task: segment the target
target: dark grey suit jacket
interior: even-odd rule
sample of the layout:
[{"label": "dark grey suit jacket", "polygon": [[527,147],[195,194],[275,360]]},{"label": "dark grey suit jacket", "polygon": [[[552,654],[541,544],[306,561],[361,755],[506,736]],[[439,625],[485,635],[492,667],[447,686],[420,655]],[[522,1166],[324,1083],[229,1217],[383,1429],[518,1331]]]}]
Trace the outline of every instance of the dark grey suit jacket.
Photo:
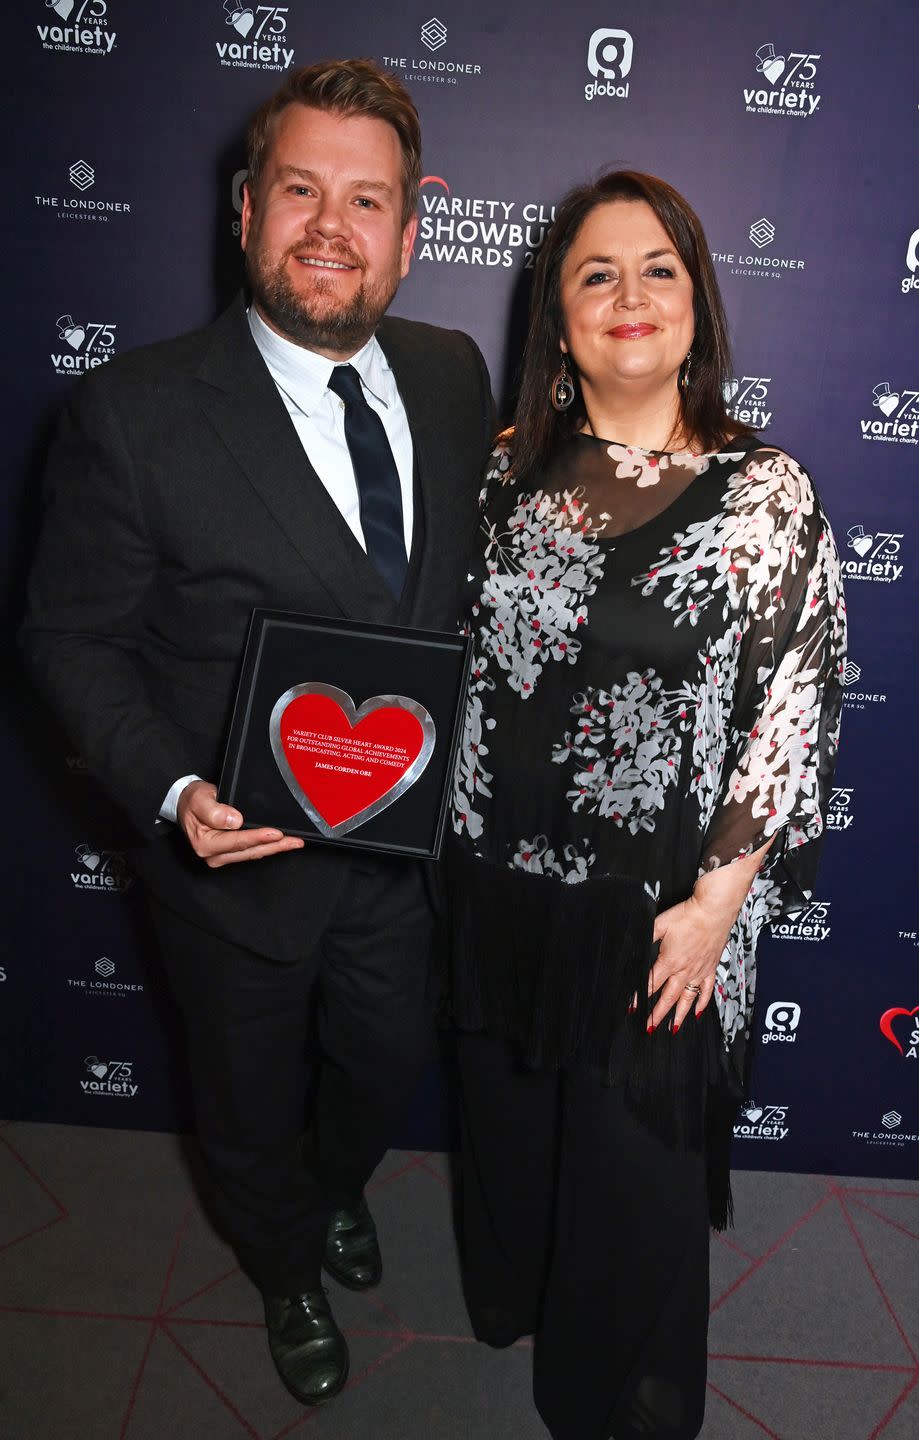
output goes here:
[{"label": "dark grey suit jacket", "polygon": [[189,772],[216,780],[250,614],[255,606],[434,628],[456,627],[464,559],[474,530],[479,478],[494,424],[488,378],[480,353],[467,335],[388,317],[377,330],[407,411],[415,453],[416,532],[406,592],[397,606],[309,464],[279,394],[251,337],[242,296],[212,327],[133,352],[92,373],[75,387],[48,460],[46,520],[32,576],[23,642],[33,675],[101,784],[129,815],[144,843],[136,862],[150,889],[167,905],[212,932],[283,960],[302,954],[321,930],[344,878],[347,857],[321,847],[212,871],[194,857],[183,837],[154,821],[172,781]]}]

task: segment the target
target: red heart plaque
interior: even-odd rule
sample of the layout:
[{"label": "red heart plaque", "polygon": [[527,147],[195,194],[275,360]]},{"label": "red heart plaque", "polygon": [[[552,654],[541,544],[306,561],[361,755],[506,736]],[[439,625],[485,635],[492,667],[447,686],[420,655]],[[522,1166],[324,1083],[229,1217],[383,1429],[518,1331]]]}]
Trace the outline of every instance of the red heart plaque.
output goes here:
[{"label": "red heart plaque", "polygon": [[277,765],[294,798],[324,836],[337,839],[381,812],[408,790],[422,774],[432,754],[436,737],[433,719],[424,707],[404,695],[375,695],[356,707],[351,697],[340,688],[311,681],[288,689],[275,703],[269,723],[271,745]]},{"label": "red heart plaque", "polygon": [[884,1012],[880,1019],[880,1029],[883,1035],[900,1051],[901,1055],[905,1055],[903,1047],[893,1030],[893,1021],[902,1016],[914,1016],[919,1014],[919,1005],[911,1010],[901,1007],[893,1007]]}]

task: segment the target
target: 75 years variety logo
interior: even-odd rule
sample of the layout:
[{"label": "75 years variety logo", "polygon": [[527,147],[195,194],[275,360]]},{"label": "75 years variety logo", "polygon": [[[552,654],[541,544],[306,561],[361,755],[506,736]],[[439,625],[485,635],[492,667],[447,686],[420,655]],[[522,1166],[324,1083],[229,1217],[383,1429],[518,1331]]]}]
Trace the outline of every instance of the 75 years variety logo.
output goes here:
[{"label": "75 years variety logo", "polygon": [[116,46],[117,33],[109,28],[108,11],[108,0],[44,0],[44,9],[50,13],[36,28],[44,49],[66,52],[109,55]]},{"label": "75 years variety logo", "polygon": [[287,69],[293,62],[295,50],[287,45],[287,20],[289,7],[276,5],[246,5],[234,0],[223,0],[224,19],[234,38],[215,42],[216,54],[222,66],[279,71]]},{"label": "75 years variety logo", "polygon": [[821,103],[822,96],[816,92],[817,67],[822,55],[818,53],[777,51],[774,43],[766,42],[755,51],[755,70],[762,81],[743,88],[744,109],[749,113],[803,117],[807,118],[815,114]]}]

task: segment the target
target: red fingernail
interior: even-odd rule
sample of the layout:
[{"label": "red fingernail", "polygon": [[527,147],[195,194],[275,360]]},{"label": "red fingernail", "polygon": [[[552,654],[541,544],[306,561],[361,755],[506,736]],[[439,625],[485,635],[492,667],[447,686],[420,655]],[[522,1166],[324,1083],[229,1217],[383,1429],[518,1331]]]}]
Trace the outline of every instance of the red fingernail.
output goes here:
[{"label": "red fingernail", "polygon": [[678,1023],[675,1023],[672,1028],[672,1033],[675,1034],[679,1033],[680,1026]]},{"label": "red fingernail", "polygon": [[647,1026],[647,1032],[649,1035],[654,1033],[656,1028],[655,1025],[649,1022]]},{"label": "red fingernail", "polygon": [[694,1011],[695,1018],[698,1020],[702,1018],[703,1012]]}]

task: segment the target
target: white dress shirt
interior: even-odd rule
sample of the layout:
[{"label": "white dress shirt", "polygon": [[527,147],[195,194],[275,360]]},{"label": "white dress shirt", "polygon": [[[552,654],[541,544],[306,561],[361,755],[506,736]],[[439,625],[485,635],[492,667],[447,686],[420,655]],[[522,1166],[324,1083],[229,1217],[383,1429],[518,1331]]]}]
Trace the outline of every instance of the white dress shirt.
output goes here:
[{"label": "white dress shirt", "polygon": [[[366,542],[360,525],[359,494],[344,429],[344,402],[327,388],[335,362],[288,340],[269,327],[252,306],[247,314],[253,339],[284,402],[306,456],[358,543],[366,552]],[[400,481],[406,554],[411,555],[413,528],[413,449],[408,419],[391,369],[375,335],[348,362],[358,372],[367,403],[380,416],[392,451]],[[186,785],[202,777],[188,774],[173,782],[159,811],[160,818],[176,822],[178,800]]]}]

